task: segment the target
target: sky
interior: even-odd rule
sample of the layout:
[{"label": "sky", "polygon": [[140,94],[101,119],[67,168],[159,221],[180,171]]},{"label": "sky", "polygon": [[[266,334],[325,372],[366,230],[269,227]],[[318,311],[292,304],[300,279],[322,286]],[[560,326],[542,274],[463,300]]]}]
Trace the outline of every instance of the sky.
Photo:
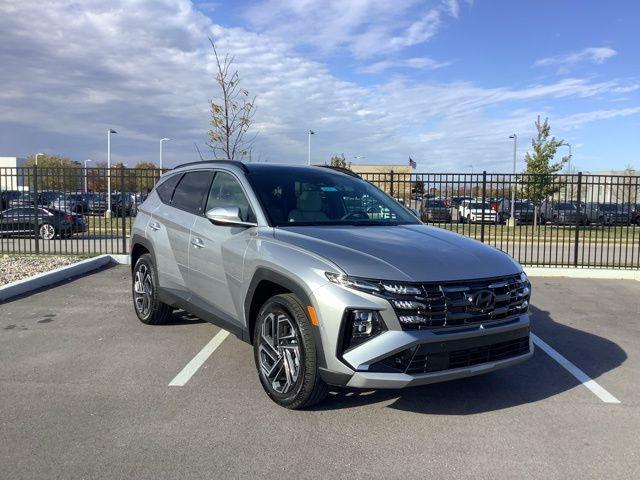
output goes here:
[{"label": "sky", "polygon": [[554,134],[572,145],[572,165],[585,172],[640,167],[640,43],[636,32],[640,21],[639,1],[485,0],[283,0],[237,1],[143,0],[82,1],[0,0],[0,156],[25,156],[38,152],[65,155],[77,161],[106,159],[106,130],[113,127],[112,159],[130,166],[141,161],[158,162],[160,137],[172,138],[164,144],[165,167],[199,159],[194,142],[206,157],[213,156],[204,144],[210,120],[208,102],[219,95],[215,82],[213,57],[208,37],[213,38],[221,52],[232,54],[244,88],[256,97],[254,161],[305,164],[307,159],[307,131],[312,128],[312,163],[323,163],[335,154],[344,154],[348,162],[374,164],[406,164],[411,156],[420,172],[469,171],[509,172],[512,168],[513,142],[508,136],[516,132],[518,171],[524,169],[524,153],[530,148],[536,116],[548,117]]}]

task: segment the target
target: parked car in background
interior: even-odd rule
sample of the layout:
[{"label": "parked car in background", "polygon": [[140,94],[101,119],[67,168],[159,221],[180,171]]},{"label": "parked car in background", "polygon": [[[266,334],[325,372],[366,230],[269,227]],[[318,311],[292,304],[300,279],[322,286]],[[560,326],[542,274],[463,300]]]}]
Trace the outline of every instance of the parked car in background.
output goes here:
[{"label": "parked car in background", "polygon": [[421,205],[420,217],[423,222],[451,222],[452,218],[450,209],[443,201],[432,198],[424,198]]},{"label": "parked car in background", "polygon": [[498,219],[497,213],[488,202],[483,202],[475,200],[463,200],[459,207],[459,218],[462,223],[497,223]]},{"label": "parked car in background", "polygon": [[447,206],[457,208],[459,208],[463,201],[467,200],[471,201],[475,199],[473,197],[465,196],[452,196],[445,201],[447,205]]},{"label": "parked car in background", "polygon": [[541,208],[541,223],[551,222],[552,224],[559,225],[585,225],[589,222],[587,216],[582,207],[579,213],[576,204],[569,202],[558,202],[553,204],[545,203]]},{"label": "parked car in background", "polygon": [[88,203],[84,194],[70,193],[72,194],[61,194],[49,204],[50,207],[61,210],[74,213],[86,213],[88,210]]},{"label": "parked car in background", "polygon": [[630,222],[639,226],[640,226],[640,204],[633,204],[630,211]]},{"label": "parked car in background", "polygon": [[585,212],[590,223],[596,223],[604,225],[629,225],[631,222],[631,214],[627,206],[613,203],[588,203],[585,208]]},{"label": "parked car in background", "polygon": [[0,212],[0,234],[4,236],[20,235],[35,236],[36,231],[41,239],[50,240],[56,237],[63,238],[69,237],[74,233],[87,231],[86,222],[82,216],[75,215],[65,211],[47,207],[25,206],[11,208]]},{"label": "parked car in background", "polygon": [[[514,215],[515,223],[518,224],[533,223],[535,212],[534,204],[526,200],[516,200],[514,203]],[[511,200],[507,198],[504,198],[496,202],[498,216],[500,222],[506,222],[511,216]]]}]

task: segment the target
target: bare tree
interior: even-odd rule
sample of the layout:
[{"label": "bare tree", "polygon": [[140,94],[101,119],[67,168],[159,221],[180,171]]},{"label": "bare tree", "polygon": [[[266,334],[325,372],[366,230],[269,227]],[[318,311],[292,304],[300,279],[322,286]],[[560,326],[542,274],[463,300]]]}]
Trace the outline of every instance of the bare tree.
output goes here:
[{"label": "bare tree", "polygon": [[215,44],[210,38],[217,66],[216,81],[220,90],[220,97],[210,101],[211,121],[211,127],[208,133],[207,145],[212,149],[216,158],[223,158],[231,160],[241,160],[250,154],[256,135],[248,135],[256,110],[255,97],[251,98],[247,90],[240,87],[240,79],[238,71],[232,68],[235,59],[227,54],[222,59],[218,54]]}]

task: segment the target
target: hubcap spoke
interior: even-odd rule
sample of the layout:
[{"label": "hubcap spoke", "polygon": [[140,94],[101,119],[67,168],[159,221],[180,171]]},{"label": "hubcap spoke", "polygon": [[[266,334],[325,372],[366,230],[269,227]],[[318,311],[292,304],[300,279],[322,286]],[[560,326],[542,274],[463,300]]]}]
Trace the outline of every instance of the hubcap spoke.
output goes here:
[{"label": "hubcap spoke", "polygon": [[150,312],[153,288],[153,282],[149,270],[146,265],[142,264],[137,270],[134,277],[134,296],[135,306],[137,310],[141,315],[146,316]]},{"label": "hubcap spoke", "polygon": [[288,393],[294,386],[300,374],[300,351],[298,334],[291,319],[283,313],[269,313],[263,320],[258,349],[259,353],[260,370],[269,384],[277,393]]}]

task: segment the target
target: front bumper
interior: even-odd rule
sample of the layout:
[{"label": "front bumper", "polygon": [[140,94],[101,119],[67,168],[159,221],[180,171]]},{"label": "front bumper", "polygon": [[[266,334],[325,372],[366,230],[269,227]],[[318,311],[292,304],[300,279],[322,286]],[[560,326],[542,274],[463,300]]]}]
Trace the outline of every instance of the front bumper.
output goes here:
[{"label": "front bumper", "polygon": [[[331,385],[364,388],[399,388],[445,381],[489,372],[525,361],[533,355],[533,348],[530,338],[530,320],[527,312],[498,322],[428,330],[403,330],[394,311],[386,300],[372,295],[353,291],[329,283],[314,292],[314,302],[319,320],[319,330],[322,346],[322,359],[320,371],[323,379]],[[388,329],[362,344],[342,352],[337,340],[340,336],[340,323],[335,320],[342,318],[345,310],[350,308],[374,309],[379,312]],[[414,368],[380,369],[380,363],[410,349],[425,359],[424,370]],[[511,355],[484,355],[487,348],[498,348],[501,343],[519,340],[521,347]],[[475,361],[459,362],[459,357],[468,353]],[[441,368],[433,372],[429,363],[433,357]]]}]

